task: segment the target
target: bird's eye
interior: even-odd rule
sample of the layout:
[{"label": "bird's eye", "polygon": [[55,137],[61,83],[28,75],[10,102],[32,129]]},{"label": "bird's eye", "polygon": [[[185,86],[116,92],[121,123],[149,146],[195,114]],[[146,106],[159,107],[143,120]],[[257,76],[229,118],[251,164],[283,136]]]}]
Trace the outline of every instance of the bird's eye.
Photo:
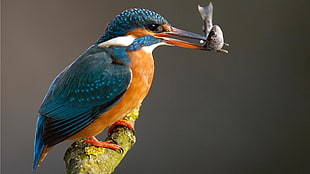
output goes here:
[{"label": "bird's eye", "polygon": [[163,32],[163,27],[161,25],[157,24],[151,24],[147,26],[148,29],[154,32],[158,33]]}]

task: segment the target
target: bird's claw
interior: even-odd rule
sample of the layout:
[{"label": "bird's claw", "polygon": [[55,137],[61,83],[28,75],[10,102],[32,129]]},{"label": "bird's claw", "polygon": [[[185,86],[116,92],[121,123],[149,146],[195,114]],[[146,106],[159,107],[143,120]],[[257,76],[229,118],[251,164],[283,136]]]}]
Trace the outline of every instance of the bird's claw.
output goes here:
[{"label": "bird's claw", "polygon": [[123,120],[120,120],[118,121],[111,125],[111,126],[108,130],[108,134],[110,135],[114,128],[118,126],[122,126],[127,128],[133,131],[133,133],[135,133],[133,125],[127,121]]},{"label": "bird's claw", "polygon": [[119,151],[118,150],[121,152],[123,152],[123,150],[119,145],[118,146],[116,142],[112,140],[105,141],[101,142],[103,141],[100,141],[94,137],[92,136],[93,137],[89,137],[89,139],[85,141],[87,143],[97,147],[109,148],[110,149]]}]

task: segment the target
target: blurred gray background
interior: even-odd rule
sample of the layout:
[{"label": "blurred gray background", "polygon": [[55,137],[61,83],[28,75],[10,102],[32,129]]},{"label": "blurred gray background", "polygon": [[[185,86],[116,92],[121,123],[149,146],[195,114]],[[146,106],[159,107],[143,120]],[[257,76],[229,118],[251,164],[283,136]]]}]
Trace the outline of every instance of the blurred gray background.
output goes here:
[{"label": "blurred gray background", "polygon": [[[306,0],[291,1],[287,0],[242,0],[226,1],[214,0],[214,22],[222,27],[226,42],[230,43],[229,54],[199,51],[172,47],[159,47],[153,53],[156,64],[156,73],[152,88],[144,103],[136,125],[137,143],[114,172],[123,174],[194,173],[227,174],[310,174],[310,94],[309,11],[310,3]],[[202,34],[201,28],[202,22],[197,9],[198,4],[205,6],[210,2],[206,0],[169,0],[132,0],[128,1],[108,0],[51,0],[47,1],[37,0],[1,0],[2,17],[2,54],[1,77],[2,87],[1,104],[2,108],[1,115],[1,170],[3,174],[31,173],[33,146],[33,138],[38,109],[50,83],[56,75],[95,41],[103,32],[108,22],[123,10],[134,7],[147,8],[160,13],[175,27]],[[51,151],[38,170],[38,173],[50,174],[64,173],[63,153],[72,142],[66,142],[58,145]]]}]

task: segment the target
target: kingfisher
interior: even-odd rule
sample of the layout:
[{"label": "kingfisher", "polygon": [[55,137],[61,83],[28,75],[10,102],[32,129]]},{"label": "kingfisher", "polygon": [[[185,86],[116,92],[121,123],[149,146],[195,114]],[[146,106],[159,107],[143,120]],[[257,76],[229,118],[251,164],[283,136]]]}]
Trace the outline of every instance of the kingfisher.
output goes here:
[{"label": "kingfisher", "polygon": [[157,13],[146,9],[133,8],[124,11],[115,17],[108,25],[105,31],[94,44],[93,44],[83,53],[60,73],[52,82],[46,94],[40,107],[36,125],[34,143],[34,160],[32,170],[35,171],[39,165],[44,159],[49,151],[57,144],[66,140],[74,140],[82,138],[88,138],[87,143],[100,147],[104,147],[117,150],[121,149],[118,144],[108,141],[102,142],[97,140],[95,136],[102,132],[106,127],[120,125],[124,125],[133,130],[133,126],[126,122],[120,120],[141,104],[143,100],[149,92],[152,82],[154,71],[154,63],[152,55],[152,51],[158,46],[163,45],[175,46],[200,50],[206,50],[200,45],[186,41],[177,39],[179,37],[201,40],[207,39],[203,36],[172,27],[167,20]]}]

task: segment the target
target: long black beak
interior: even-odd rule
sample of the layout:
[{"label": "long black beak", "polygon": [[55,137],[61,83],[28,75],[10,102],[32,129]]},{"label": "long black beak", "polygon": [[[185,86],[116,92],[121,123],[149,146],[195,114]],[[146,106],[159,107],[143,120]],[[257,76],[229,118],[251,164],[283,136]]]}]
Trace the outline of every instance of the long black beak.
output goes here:
[{"label": "long black beak", "polygon": [[201,35],[186,31],[172,27],[171,26],[171,31],[167,32],[164,32],[155,34],[155,36],[157,36],[163,39],[164,41],[165,42],[170,45],[173,45],[181,47],[193,49],[206,50],[202,45],[194,44],[196,43],[191,43],[186,41],[180,40],[173,38],[168,38],[168,36],[174,36],[178,37],[194,39],[199,40],[206,40],[206,37],[202,36]]}]

